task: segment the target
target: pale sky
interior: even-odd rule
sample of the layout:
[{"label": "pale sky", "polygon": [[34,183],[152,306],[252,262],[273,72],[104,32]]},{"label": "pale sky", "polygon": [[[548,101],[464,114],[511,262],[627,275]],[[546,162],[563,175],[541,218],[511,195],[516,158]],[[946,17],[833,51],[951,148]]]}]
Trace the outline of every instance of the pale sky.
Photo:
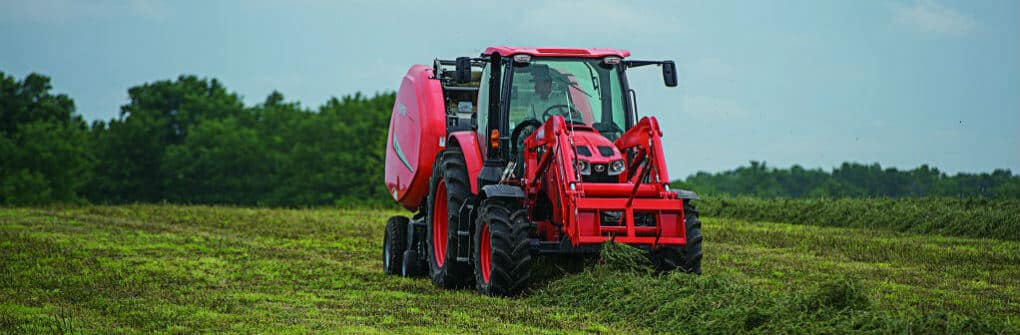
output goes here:
[{"label": "pale sky", "polygon": [[640,114],[657,116],[664,127],[668,165],[674,179],[699,171],[722,171],[757,160],[784,167],[794,164],[829,169],[847,160],[908,169],[927,163],[949,172],[975,172],[1003,168],[1020,171],[1020,1],[672,1],[668,2],[550,1],[400,1],[148,1],[0,0],[0,70],[19,79],[34,71],[52,77],[55,91],[71,95],[86,120],[117,118],[130,86],[190,74],[218,79],[252,105],[260,102],[274,89],[305,106],[317,107],[333,96],[396,90],[406,69],[414,63],[430,64],[432,59],[476,56],[489,45],[629,48],[635,59],[671,59],[677,62],[681,86],[666,89],[656,68],[634,69],[628,76],[638,95]]}]

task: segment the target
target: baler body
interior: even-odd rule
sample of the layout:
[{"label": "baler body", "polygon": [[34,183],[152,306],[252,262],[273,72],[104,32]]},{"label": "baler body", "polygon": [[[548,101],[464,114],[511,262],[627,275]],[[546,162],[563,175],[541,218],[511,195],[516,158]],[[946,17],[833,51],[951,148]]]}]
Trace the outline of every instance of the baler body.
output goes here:
[{"label": "baler body", "polygon": [[445,144],[447,132],[445,124],[446,116],[444,105],[443,89],[439,81],[432,79],[434,75],[431,67],[423,65],[416,65],[411,67],[403,78],[392,112],[386,148],[385,165],[385,184],[390,194],[400,205],[409,210],[416,211],[424,201],[429,187],[428,183],[436,157]]}]

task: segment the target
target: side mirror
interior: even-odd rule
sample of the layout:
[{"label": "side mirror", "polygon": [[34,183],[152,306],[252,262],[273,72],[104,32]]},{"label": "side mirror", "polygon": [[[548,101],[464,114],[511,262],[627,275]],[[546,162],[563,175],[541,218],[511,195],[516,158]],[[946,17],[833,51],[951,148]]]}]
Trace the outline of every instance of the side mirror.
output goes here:
[{"label": "side mirror", "polygon": [[662,73],[665,85],[665,86],[669,87],[673,87],[677,86],[677,80],[676,67],[674,61],[664,61],[661,66],[662,68]]},{"label": "side mirror", "polygon": [[462,83],[471,82],[471,57],[458,57],[456,60],[456,64],[455,81]]}]

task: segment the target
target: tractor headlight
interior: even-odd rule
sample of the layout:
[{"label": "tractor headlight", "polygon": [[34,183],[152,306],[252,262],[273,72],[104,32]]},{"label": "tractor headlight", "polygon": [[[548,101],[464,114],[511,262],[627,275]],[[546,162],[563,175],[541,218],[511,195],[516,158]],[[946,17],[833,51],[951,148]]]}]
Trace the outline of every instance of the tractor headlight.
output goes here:
[{"label": "tractor headlight", "polygon": [[577,168],[581,175],[591,175],[591,166],[589,162],[582,160],[578,160],[578,164]]},{"label": "tractor headlight", "polygon": [[611,162],[609,165],[609,169],[608,174],[611,175],[618,175],[624,171],[625,169],[625,164],[624,160],[618,160]]}]

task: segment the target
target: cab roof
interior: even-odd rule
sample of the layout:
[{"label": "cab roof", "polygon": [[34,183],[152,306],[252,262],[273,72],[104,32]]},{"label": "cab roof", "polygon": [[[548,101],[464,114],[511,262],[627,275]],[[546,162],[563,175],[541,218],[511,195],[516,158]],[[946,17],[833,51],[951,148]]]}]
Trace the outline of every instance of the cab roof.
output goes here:
[{"label": "cab roof", "polygon": [[543,47],[525,47],[503,46],[488,47],[482,55],[490,55],[494,53],[506,57],[518,54],[526,54],[537,57],[570,57],[593,58],[602,58],[608,56],[617,56],[623,58],[630,56],[630,51],[618,49],[594,48],[565,48]]}]

